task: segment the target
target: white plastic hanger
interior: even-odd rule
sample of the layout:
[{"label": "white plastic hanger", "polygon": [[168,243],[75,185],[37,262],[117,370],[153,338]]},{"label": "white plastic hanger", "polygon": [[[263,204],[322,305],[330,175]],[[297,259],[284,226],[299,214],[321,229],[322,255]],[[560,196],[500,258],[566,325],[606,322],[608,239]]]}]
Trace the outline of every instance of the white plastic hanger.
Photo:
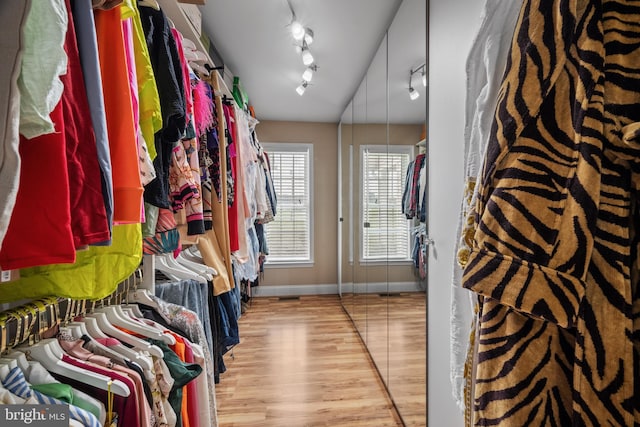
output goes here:
[{"label": "white plastic hanger", "polygon": [[189,66],[193,69],[191,70],[197,71],[200,75],[201,76],[209,76],[210,74],[208,70],[202,65],[198,62],[192,61],[193,62],[189,62]]},{"label": "white plastic hanger", "polygon": [[144,315],[140,310],[139,306],[136,304],[130,304],[126,303],[128,304],[122,304],[123,311],[126,313],[130,313],[137,318],[144,318]]},{"label": "white plastic hanger", "polygon": [[178,281],[182,279],[177,275],[181,272],[174,272],[172,268],[168,264],[164,258],[160,255],[155,255],[155,269],[160,272],[169,279],[171,280]]},{"label": "white plastic hanger", "polygon": [[194,51],[198,49],[197,48],[194,42],[190,39],[186,37],[183,37],[182,42],[183,48],[185,51],[188,50]]},{"label": "white plastic hanger", "polygon": [[86,336],[90,338],[93,345],[101,350],[103,354],[107,355],[111,355],[112,358],[120,359],[129,360],[128,358],[120,354],[114,350],[106,346],[91,338],[90,334],[88,332],[84,323],[80,322],[75,322],[59,327],[59,333],[64,334],[66,333],[77,339],[82,339],[83,336]]},{"label": "white plastic hanger", "polygon": [[162,325],[150,319],[142,317],[141,321],[130,309],[124,308],[125,315],[135,322],[144,324],[145,326],[150,328],[160,333],[162,336],[161,340],[169,345],[175,345],[176,343],[175,337],[173,335],[166,333],[168,329]]},{"label": "white plastic hanger", "polygon": [[185,279],[187,280],[191,279],[200,282],[207,282],[207,278],[191,270],[180,264],[173,258],[172,254],[156,255],[156,269],[160,271],[171,278],[179,280]]},{"label": "white plastic hanger", "polygon": [[0,364],[0,378],[4,379],[10,374],[10,370],[9,365],[6,365]]},{"label": "white plastic hanger", "polygon": [[10,370],[14,369],[14,368],[18,367],[18,363],[16,359],[7,357],[3,357],[1,358],[0,359],[0,364],[8,366]]},{"label": "white plastic hanger", "polygon": [[22,371],[26,373],[28,371],[29,367],[29,363],[24,353],[17,351],[13,351],[3,356],[6,358],[13,359],[16,361],[17,365]]},{"label": "white plastic hanger", "polygon": [[109,306],[97,309],[97,312],[102,312],[106,314],[111,324],[139,334],[145,337],[163,341],[164,342],[169,345],[175,345],[175,339],[170,338],[165,334],[162,333],[155,328],[143,323],[135,321],[129,317],[122,311],[122,307],[118,305],[113,306]]},{"label": "white plastic hanger", "polygon": [[209,61],[206,55],[200,51],[195,49],[187,48],[186,48],[183,43],[183,49],[185,57],[186,60],[190,62],[194,62],[203,64]]},{"label": "white plastic hanger", "polygon": [[31,346],[19,347],[16,350],[24,351],[26,355],[41,363],[49,372],[55,373],[87,384],[104,390],[108,390],[120,396],[127,397],[130,395],[130,391],[126,384],[119,380],[113,380],[107,376],[89,371],[62,361],[64,351],[55,338],[49,338],[41,341]]},{"label": "white plastic hanger", "polygon": [[181,255],[186,258],[195,262],[200,263],[204,263],[204,260],[201,254],[198,249],[194,246],[191,246],[181,251]]},{"label": "white plastic hanger", "polygon": [[170,319],[167,318],[161,311],[156,301],[152,299],[146,289],[138,289],[129,292],[126,297],[126,300],[130,302],[141,304],[148,306],[152,308],[168,323],[170,323]]},{"label": "white plastic hanger", "polygon": [[202,263],[194,261],[188,258],[181,252],[176,259],[178,263],[206,277],[209,281],[213,280],[213,276],[217,275],[217,271],[213,268],[206,265]]},{"label": "white plastic hanger", "polygon": [[[146,369],[153,370],[153,366],[146,356],[140,354],[135,350],[120,344],[113,346],[109,346],[106,348],[111,349],[127,359],[134,361]],[[105,339],[110,338],[99,328],[97,319],[85,316],[80,323],[84,323],[88,335],[94,339]],[[69,323],[74,325],[75,322]]]},{"label": "white plastic hanger", "polygon": [[143,351],[148,351],[151,355],[159,358],[163,358],[163,353],[160,348],[134,336],[128,334],[118,329],[112,325],[104,312],[95,312],[86,315],[86,317],[95,318],[99,327],[104,333],[136,348]]}]

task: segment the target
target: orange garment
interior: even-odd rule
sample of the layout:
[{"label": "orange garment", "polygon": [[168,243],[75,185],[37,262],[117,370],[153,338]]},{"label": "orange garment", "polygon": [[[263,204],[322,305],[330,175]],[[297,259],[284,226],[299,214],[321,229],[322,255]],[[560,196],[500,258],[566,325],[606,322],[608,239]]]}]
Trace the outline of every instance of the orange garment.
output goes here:
[{"label": "orange garment", "polygon": [[95,20],[100,66],[101,70],[109,141],[113,172],[114,198],[114,223],[140,223],[140,214],[143,208],[142,200],[143,188],[140,180],[137,147],[137,143],[132,104],[130,96],[128,74],[121,20],[121,11],[119,6],[109,10],[95,10]]},{"label": "orange garment", "polygon": [[[182,362],[186,362],[186,346],[181,336],[175,333],[171,333],[176,340],[176,344],[169,346],[176,354]],[[188,392],[186,384],[183,388],[183,394],[181,410],[182,420],[182,427],[190,427],[188,410],[187,406],[188,398]]]},{"label": "orange garment", "polygon": [[[182,388],[183,394],[181,406],[182,427],[188,427],[192,426],[198,427],[199,423],[199,417],[197,401],[197,393],[192,393],[198,389],[193,380]],[[185,363],[195,363],[192,356],[187,357],[187,346],[184,337],[167,329],[166,333],[174,337],[177,343],[173,345],[169,345],[169,348],[174,351],[180,360]],[[137,333],[117,325],[114,325],[115,328],[132,336],[144,339],[145,337]],[[191,393],[187,390],[191,387]]]}]

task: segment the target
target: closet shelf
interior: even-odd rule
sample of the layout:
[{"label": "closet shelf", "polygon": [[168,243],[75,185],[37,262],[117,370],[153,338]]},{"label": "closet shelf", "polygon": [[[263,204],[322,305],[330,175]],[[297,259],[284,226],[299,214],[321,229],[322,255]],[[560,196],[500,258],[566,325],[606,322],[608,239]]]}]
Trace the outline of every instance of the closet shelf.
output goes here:
[{"label": "closet shelf", "polygon": [[[207,62],[214,67],[216,67],[208,52],[201,41],[198,33],[184,11],[176,0],[156,0],[166,15],[173,23],[178,31],[186,38],[192,41],[195,45],[198,51],[202,52],[207,58]],[[232,97],[232,93],[226,80],[230,78],[233,81],[232,73],[227,69],[225,69],[224,76],[219,73],[221,84],[221,91],[229,97]]]},{"label": "closet shelf", "polygon": [[426,138],[421,140],[415,145],[418,147],[426,147]]}]

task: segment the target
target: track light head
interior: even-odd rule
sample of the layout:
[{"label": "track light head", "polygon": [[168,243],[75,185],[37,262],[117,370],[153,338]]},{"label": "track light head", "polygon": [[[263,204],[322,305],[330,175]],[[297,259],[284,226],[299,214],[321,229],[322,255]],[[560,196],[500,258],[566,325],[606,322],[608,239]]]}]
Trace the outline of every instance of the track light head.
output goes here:
[{"label": "track light head", "polygon": [[313,70],[310,69],[312,68],[307,68],[304,72],[302,76],[302,79],[307,82],[309,82],[312,80],[313,74]]},{"label": "track light head", "polygon": [[304,65],[308,66],[314,63],[314,58],[305,42],[304,44],[303,42],[302,53],[302,60]]},{"label": "track light head", "polygon": [[298,41],[302,40],[305,36],[305,30],[301,23],[297,21],[294,16],[294,19],[291,24],[290,26],[292,35],[294,39]]},{"label": "track light head", "polygon": [[296,92],[301,96],[303,95],[308,85],[308,81],[304,81],[296,88]]},{"label": "track light head", "polygon": [[311,45],[313,43],[314,39],[314,33],[309,27],[305,28],[304,40],[307,45]]},{"label": "track light head", "polygon": [[409,87],[409,94],[410,98],[412,101],[417,99],[420,95],[421,94],[412,87]]},{"label": "track light head", "polygon": [[309,82],[312,80],[314,72],[317,71],[317,65],[313,64],[306,68],[304,72],[303,71],[302,79],[307,82]]}]

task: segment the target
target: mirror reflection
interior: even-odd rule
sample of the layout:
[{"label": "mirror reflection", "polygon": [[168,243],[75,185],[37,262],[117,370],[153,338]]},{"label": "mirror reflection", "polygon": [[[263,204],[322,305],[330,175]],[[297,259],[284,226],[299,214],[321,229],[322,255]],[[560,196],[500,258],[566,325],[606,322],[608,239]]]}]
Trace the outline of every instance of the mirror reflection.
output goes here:
[{"label": "mirror reflection", "polygon": [[359,88],[343,114],[340,128],[341,184],[341,264],[340,279],[343,304],[364,342],[405,424],[415,426],[426,425],[426,241],[426,219],[424,213],[426,190],[426,3],[418,0],[404,0],[386,34]]}]

